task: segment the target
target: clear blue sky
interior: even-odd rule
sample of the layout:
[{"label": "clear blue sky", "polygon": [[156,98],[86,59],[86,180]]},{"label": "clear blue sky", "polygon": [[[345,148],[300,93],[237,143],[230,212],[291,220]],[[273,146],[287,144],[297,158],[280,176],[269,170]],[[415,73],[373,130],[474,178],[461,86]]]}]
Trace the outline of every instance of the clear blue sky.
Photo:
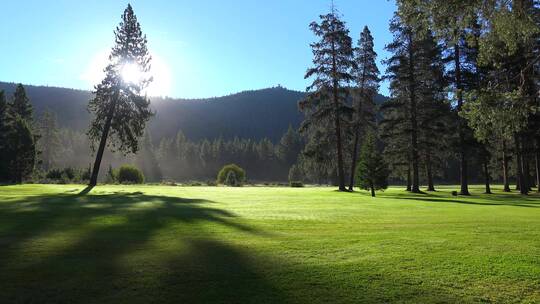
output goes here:
[{"label": "clear blue sky", "polygon": [[[189,98],[219,96],[245,90],[264,88],[280,84],[285,87],[303,91],[308,83],[303,77],[311,62],[309,43],[315,39],[308,27],[309,23],[328,11],[330,6],[330,0],[274,0],[270,1],[248,0],[169,0],[135,0],[131,3],[148,38],[150,51],[157,57],[164,82],[169,82],[162,88],[166,96]],[[91,89],[93,85],[89,75],[92,70],[101,69],[99,58],[104,56],[113,43],[113,30],[120,21],[120,17],[128,2],[114,0],[75,1],[69,0],[35,1],[3,1],[0,22],[0,81],[19,82],[27,84],[45,85],[84,89]],[[351,30],[352,39],[356,42],[364,25],[368,25],[374,34],[379,61],[388,56],[382,49],[392,39],[387,26],[395,8],[393,0],[334,0]],[[380,92],[387,95],[387,89],[384,84]]]}]

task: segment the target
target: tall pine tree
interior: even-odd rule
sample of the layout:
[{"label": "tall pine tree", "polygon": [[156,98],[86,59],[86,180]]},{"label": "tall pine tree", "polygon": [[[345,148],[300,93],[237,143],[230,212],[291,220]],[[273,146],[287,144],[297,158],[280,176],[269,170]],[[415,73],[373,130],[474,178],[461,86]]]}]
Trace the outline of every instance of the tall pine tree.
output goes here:
[{"label": "tall pine tree", "polygon": [[[143,135],[146,124],[152,115],[149,99],[142,95],[145,89],[152,80],[149,74],[151,57],[147,48],[147,40],[133,11],[129,4],[122,16],[122,20],[115,32],[115,44],[109,57],[109,63],[105,70],[105,77],[102,82],[95,87],[95,96],[90,102],[88,108],[94,115],[88,134],[93,143],[99,142],[89,186],[96,186],[102,158],[107,143],[113,148],[125,153],[137,153],[139,138]],[[122,77],[127,72],[136,72],[141,75],[130,75],[129,80]],[[135,81],[129,81],[133,78],[139,78]]]},{"label": "tall pine tree", "polygon": [[310,24],[310,28],[320,40],[311,44],[314,67],[308,69],[305,78],[315,77],[314,82],[307,88],[310,94],[302,104],[302,108],[307,112],[306,119],[308,124],[315,124],[322,125],[331,120],[334,134],[335,149],[337,156],[337,172],[339,191],[346,191],[344,169],[343,136],[343,114],[347,107],[345,103],[348,92],[346,85],[354,79],[350,71],[354,66],[352,40],[349,35],[349,31],[344,22],[340,19],[336,10],[332,7],[331,13],[320,16],[320,23],[314,22]]},{"label": "tall pine tree", "polygon": [[369,28],[365,26],[360,36],[357,49],[355,51],[355,60],[356,66],[354,67],[353,74],[356,84],[354,98],[353,130],[354,135],[350,177],[349,184],[349,190],[353,191],[354,180],[355,178],[359,144],[362,133],[367,128],[372,127],[375,122],[375,117],[376,107],[374,99],[379,89],[379,70],[376,64],[377,53],[374,50],[374,42]]}]

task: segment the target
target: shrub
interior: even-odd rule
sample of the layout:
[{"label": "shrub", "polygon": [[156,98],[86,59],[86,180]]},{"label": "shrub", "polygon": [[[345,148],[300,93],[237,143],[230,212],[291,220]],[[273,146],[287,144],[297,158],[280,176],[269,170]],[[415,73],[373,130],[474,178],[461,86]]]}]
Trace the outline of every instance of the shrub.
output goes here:
[{"label": "shrub", "polygon": [[123,165],[118,169],[117,174],[117,180],[119,183],[123,183],[140,184],[144,183],[144,176],[141,170],[140,170],[136,167],[132,165]]},{"label": "shrub", "polygon": [[217,183],[215,181],[209,180],[206,182],[207,186],[217,186]]},{"label": "shrub", "polygon": [[112,184],[116,183],[117,179],[117,172],[114,171],[111,165],[109,165],[109,166],[106,177],[106,183],[108,184]]},{"label": "shrub", "polygon": [[288,179],[290,183],[300,181],[304,180],[303,179],[303,173],[300,167],[296,164],[293,164],[289,170]]},{"label": "shrub", "polygon": [[230,164],[225,166],[219,171],[217,179],[217,183],[222,184],[226,184],[226,180],[228,176],[230,171],[234,172],[236,182],[238,186],[244,183],[246,179],[246,174],[244,170],[238,166],[234,164]]},{"label": "shrub", "polygon": [[63,179],[66,179],[70,181],[74,179],[76,176],[76,171],[75,169],[71,167],[68,167],[64,169],[63,174]]},{"label": "shrub", "polygon": [[91,168],[89,165],[89,167],[81,172],[81,176],[80,177],[81,181],[85,182],[90,180],[91,176]]},{"label": "shrub", "polygon": [[63,170],[54,168],[48,171],[45,177],[48,179],[53,180],[57,180],[61,179],[63,171]]},{"label": "shrub", "polygon": [[305,186],[304,185],[303,182],[299,181],[291,181],[290,183],[290,187],[296,188],[300,188]]},{"label": "shrub", "polygon": [[234,171],[230,170],[229,172],[228,170],[227,176],[225,182],[226,185],[228,186],[232,186],[234,187],[239,185],[236,175]]}]

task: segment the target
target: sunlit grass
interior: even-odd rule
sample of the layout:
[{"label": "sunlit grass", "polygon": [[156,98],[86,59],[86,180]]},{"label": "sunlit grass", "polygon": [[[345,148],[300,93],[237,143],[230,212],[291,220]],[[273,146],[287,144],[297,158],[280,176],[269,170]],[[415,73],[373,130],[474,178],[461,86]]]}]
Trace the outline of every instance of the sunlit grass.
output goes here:
[{"label": "sunlit grass", "polygon": [[339,193],[333,188],[203,187],[133,186],[98,186],[89,195],[81,196],[82,185],[23,185],[0,187],[0,298],[9,303],[46,302],[146,303],[151,302],[196,303],[353,303],[361,302],[455,303],[535,303],[540,301],[540,197],[535,194],[528,197],[503,193],[496,187],[494,196],[482,195],[482,187],[474,187],[472,197],[454,197],[449,193],[457,187],[441,187],[439,192],[415,196],[394,187],[372,199],[367,193]]}]

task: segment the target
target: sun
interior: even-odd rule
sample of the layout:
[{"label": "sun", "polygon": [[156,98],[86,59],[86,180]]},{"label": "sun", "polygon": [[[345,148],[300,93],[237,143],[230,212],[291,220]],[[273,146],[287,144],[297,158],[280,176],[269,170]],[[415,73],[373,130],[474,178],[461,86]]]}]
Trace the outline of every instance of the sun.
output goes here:
[{"label": "sun", "polygon": [[132,83],[133,84],[138,83],[144,79],[146,74],[142,72],[140,67],[138,64],[134,63],[127,63],[122,66],[120,70],[120,74],[123,80],[128,83]]},{"label": "sun", "polygon": [[[145,90],[143,93],[149,96],[170,96],[171,92],[172,76],[168,64],[157,54],[151,53],[152,58],[150,72],[147,74],[153,78],[153,80]],[[95,55],[80,78],[92,87],[102,81],[105,75],[103,70],[108,63],[109,51],[107,50],[103,50]],[[127,82],[135,83],[147,77],[136,63],[127,63],[120,70],[120,74],[123,80]]]}]

